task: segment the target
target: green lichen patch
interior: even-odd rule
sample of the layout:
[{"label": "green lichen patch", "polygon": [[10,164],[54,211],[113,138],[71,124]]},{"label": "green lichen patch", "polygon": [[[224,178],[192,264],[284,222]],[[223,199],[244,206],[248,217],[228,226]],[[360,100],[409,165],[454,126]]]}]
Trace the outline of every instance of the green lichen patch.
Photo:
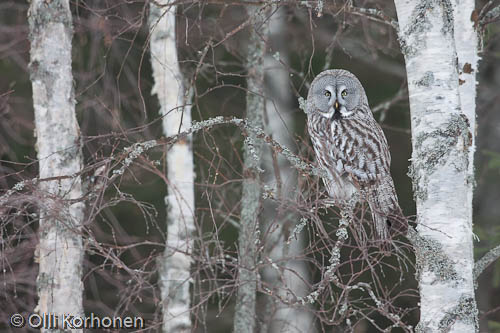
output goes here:
[{"label": "green lichen patch", "polygon": [[[432,24],[429,15],[436,15],[436,10],[438,6],[442,8],[442,13],[438,13],[443,21],[442,32],[446,35],[453,35],[453,27],[454,23],[453,14],[453,7],[449,0],[437,1],[439,0],[421,0],[414,8],[411,14],[411,17],[405,30],[400,33],[398,37],[402,52],[407,57],[417,54],[418,50],[425,48],[425,33],[431,30]],[[414,41],[409,42],[410,38]]]},{"label": "green lichen patch", "polygon": [[437,278],[441,281],[453,281],[457,282],[463,280],[454,268],[454,263],[444,252],[441,244],[433,239],[428,237],[423,237],[419,235],[412,235],[412,242],[416,250],[417,276],[425,269],[434,273]]},{"label": "green lichen patch", "polygon": [[[416,54],[419,49],[425,46],[425,40],[424,36],[426,32],[430,30],[432,26],[430,21],[427,15],[427,11],[432,8],[432,0],[422,0],[413,10],[409,22],[406,29],[400,32],[398,39],[399,40],[402,52],[406,57],[410,57]],[[409,43],[410,38],[415,40]]]},{"label": "green lichen patch", "polygon": [[415,333],[426,333],[431,332],[431,328],[427,326],[421,321],[420,321],[415,328]]},{"label": "green lichen patch", "polygon": [[444,0],[442,1],[437,1],[437,3],[443,7],[443,13],[442,17],[443,19],[443,23],[442,32],[445,34],[453,35],[454,31],[454,23],[453,10],[453,6],[450,1],[451,0]]},{"label": "green lichen patch", "polygon": [[477,319],[478,313],[476,303],[474,298],[469,295],[462,295],[459,300],[458,304],[451,310],[446,312],[443,318],[440,320],[438,328],[440,329],[440,332],[445,332],[449,331],[455,322],[459,321],[464,322],[470,325],[474,325],[476,332],[479,328]]},{"label": "green lichen patch", "polygon": [[308,112],[307,104],[306,100],[302,97],[300,97],[298,98],[299,108],[307,114]]},{"label": "green lichen patch", "polygon": [[434,75],[433,72],[429,71],[428,71],[426,72],[425,72],[422,78],[414,82],[415,85],[419,86],[423,86],[428,87],[432,85],[435,81]]},{"label": "green lichen patch", "polygon": [[62,23],[66,29],[72,29],[72,21],[71,14],[68,7],[64,5],[64,1],[60,0],[53,0],[51,1],[33,1],[28,12],[28,20],[30,27],[30,40],[33,40],[33,38],[37,33],[46,29],[47,25],[57,23]]},{"label": "green lichen patch", "polygon": [[[457,171],[466,171],[468,167],[468,149],[471,144],[472,135],[469,129],[469,123],[465,115],[461,114],[452,114],[445,128],[418,134],[416,137],[414,147],[414,153],[412,157],[412,163],[409,169],[408,175],[413,181],[414,198],[427,199],[427,186],[429,177],[436,169],[437,165],[443,165],[447,161],[451,154],[456,155],[454,159],[454,165]],[[458,149],[457,145],[460,140],[463,144],[463,149]],[[432,140],[432,145],[423,145],[428,140]]]},{"label": "green lichen patch", "polygon": [[428,12],[433,10],[435,4],[433,0],[423,0],[415,6],[412,12],[410,21],[406,33],[409,35],[416,33],[420,33],[425,32],[430,30],[431,24],[428,18]]}]

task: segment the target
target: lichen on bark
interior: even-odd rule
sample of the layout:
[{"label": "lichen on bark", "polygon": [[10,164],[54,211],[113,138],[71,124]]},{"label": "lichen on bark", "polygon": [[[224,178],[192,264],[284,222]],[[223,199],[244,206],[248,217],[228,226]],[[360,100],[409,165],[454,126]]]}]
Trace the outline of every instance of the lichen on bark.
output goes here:
[{"label": "lichen on bark", "polygon": [[[235,332],[254,333],[256,325],[256,293],[259,276],[257,268],[258,256],[255,237],[258,236],[259,225],[258,218],[261,198],[260,189],[259,171],[260,157],[262,153],[262,142],[255,133],[250,132],[244,146],[244,175],[241,204],[241,219],[238,240],[239,261],[238,265],[238,289],[235,308],[234,327]],[[247,56],[246,60],[247,76],[246,112],[249,125],[263,128],[265,102],[263,97],[264,73],[263,62],[265,54],[265,41],[261,38],[268,35],[265,11],[268,7],[257,7],[247,6],[247,13],[251,21],[250,41],[247,45]]]},{"label": "lichen on bark", "polygon": [[476,306],[474,297],[470,295],[462,295],[457,305],[451,310],[447,312],[439,323],[439,329],[443,332],[447,332],[455,321],[459,320],[464,321],[470,324],[474,325],[475,329],[478,330],[479,326],[477,318],[478,314],[478,311]]},{"label": "lichen on bark", "polygon": [[30,52],[30,78],[32,83],[35,124],[36,147],[39,165],[39,179],[57,178],[53,180],[37,182],[42,197],[37,204],[40,210],[39,231],[39,243],[34,260],[39,261],[39,273],[37,281],[38,303],[35,311],[40,313],[83,315],[82,296],[83,289],[82,276],[83,243],[81,233],[81,224],[84,218],[84,203],[78,199],[83,196],[82,183],[78,174],[82,169],[83,161],[79,128],[75,113],[75,101],[74,97],[71,54],[73,33],[70,7],[68,0],[56,0],[50,1],[32,0],[28,14],[31,47]]},{"label": "lichen on bark", "polygon": [[[437,165],[442,165],[446,163],[450,154],[457,154],[456,158],[453,159],[456,170],[460,172],[467,170],[468,164],[468,147],[470,146],[471,134],[467,118],[462,114],[451,114],[444,128],[439,128],[429,132],[421,132],[417,134],[414,143],[414,152],[412,158],[412,162],[408,174],[412,180],[414,195],[415,198],[426,199],[427,195],[427,186],[429,177],[435,170]],[[457,144],[461,144],[464,148],[460,150],[455,149]]]}]

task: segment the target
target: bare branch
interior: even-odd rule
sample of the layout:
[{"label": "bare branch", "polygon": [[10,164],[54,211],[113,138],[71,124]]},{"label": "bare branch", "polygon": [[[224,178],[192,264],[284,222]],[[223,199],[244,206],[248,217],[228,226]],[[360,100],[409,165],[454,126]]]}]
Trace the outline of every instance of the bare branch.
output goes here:
[{"label": "bare branch", "polygon": [[500,257],[500,245],[499,245],[494,248],[490,250],[480,259],[475,263],[473,272],[474,280],[476,283],[476,288],[477,286],[477,279],[486,268]]},{"label": "bare branch", "polygon": [[478,16],[477,15],[479,25],[483,30],[486,25],[497,21],[500,20],[500,4],[492,8],[494,0],[491,0],[484,6]]}]

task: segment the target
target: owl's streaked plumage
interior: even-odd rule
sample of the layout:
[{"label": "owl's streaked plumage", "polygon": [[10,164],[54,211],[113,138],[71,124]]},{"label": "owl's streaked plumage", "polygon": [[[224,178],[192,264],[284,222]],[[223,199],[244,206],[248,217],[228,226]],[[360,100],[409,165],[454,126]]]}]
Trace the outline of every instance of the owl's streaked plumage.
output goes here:
[{"label": "owl's streaked plumage", "polygon": [[307,101],[308,128],[318,162],[329,174],[329,178],[323,180],[329,196],[338,202],[344,202],[350,199],[355,192],[363,192],[371,210],[376,232],[379,238],[384,239],[388,238],[388,220],[401,222],[398,218],[402,216],[390,171],[390,155],[386,138],[381,128],[374,118],[369,106],[365,91],[360,82],[353,74],[345,70],[334,69],[322,72],[314,79],[309,90]]}]

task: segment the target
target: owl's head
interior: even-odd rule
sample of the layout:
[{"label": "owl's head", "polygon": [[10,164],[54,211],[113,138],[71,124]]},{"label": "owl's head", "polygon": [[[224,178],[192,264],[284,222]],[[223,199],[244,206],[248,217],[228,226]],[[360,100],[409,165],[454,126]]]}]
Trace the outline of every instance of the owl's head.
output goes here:
[{"label": "owl's head", "polygon": [[337,69],[323,71],[316,77],[311,84],[308,94],[307,103],[307,113],[319,113],[322,117],[329,118],[333,118],[334,120],[350,118],[356,115],[357,112],[363,112],[365,108],[361,108],[362,105],[367,105],[367,98],[363,87],[358,79],[349,71]]}]

